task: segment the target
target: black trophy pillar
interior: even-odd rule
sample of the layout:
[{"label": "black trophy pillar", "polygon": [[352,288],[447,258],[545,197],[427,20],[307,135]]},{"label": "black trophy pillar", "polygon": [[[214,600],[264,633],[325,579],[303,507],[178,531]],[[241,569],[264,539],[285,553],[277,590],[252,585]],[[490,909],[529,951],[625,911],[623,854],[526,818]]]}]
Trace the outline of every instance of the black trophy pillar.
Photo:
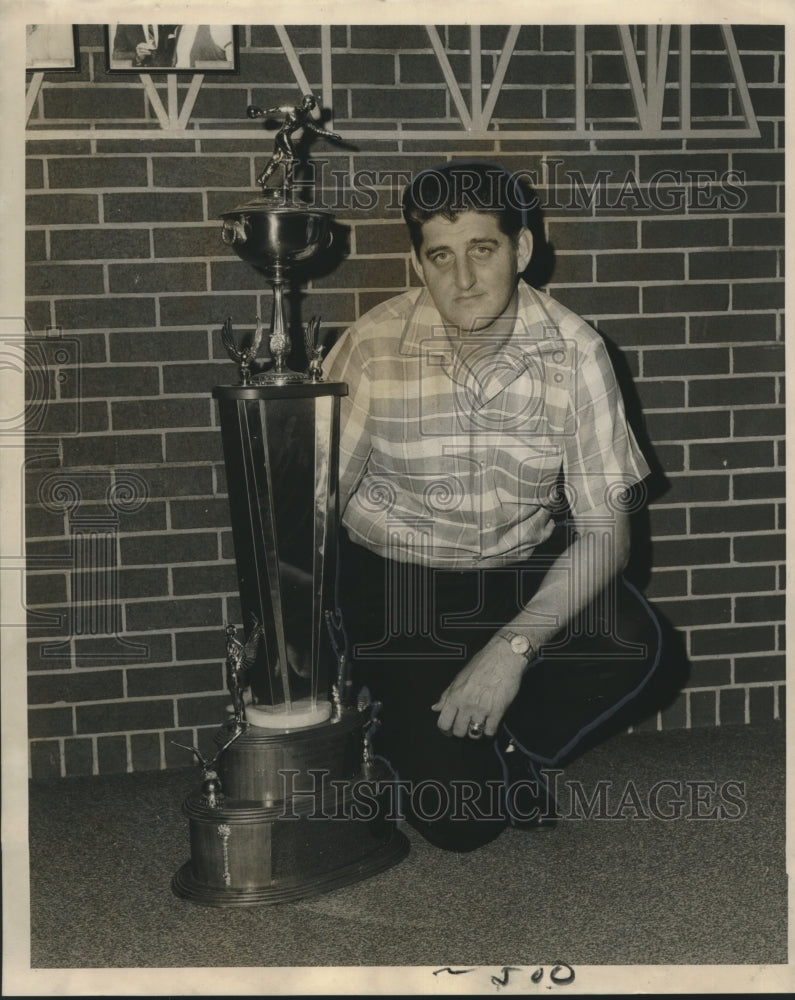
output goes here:
[{"label": "black trophy pillar", "polygon": [[323,382],[285,385],[217,387],[213,393],[219,405],[228,490],[244,629],[248,633],[255,619],[263,626],[263,638],[249,677],[254,704],[247,709],[248,722],[262,726],[310,725],[324,721],[331,714],[330,689],[334,657],[324,620],[325,611],[333,609],[337,522],[337,464],[340,398],[346,391],[344,384]]}]

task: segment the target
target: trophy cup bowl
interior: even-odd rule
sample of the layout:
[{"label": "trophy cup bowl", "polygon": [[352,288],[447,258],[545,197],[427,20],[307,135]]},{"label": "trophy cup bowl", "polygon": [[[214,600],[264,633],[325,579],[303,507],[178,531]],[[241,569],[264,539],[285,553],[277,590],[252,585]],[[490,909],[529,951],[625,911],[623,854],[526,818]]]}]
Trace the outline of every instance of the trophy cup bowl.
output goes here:
[{"label": "trophy cup bowl", "polygon": [[223,221],[222,238],[226,244],[232,246],[240,258],[271,277],[278,278],[287,273],[293,265],[310,260],[330,245],[332,215],[329,211],[295,205],[275,204],[264,197],[239,206],[221,215]]},{"label": "trophy cup bowl", "polygon": [[274,297],[269,345],[274,364],[272,369],[252,381],[284,385],[304,382],[307,377],[288,368],[286,360],[291,348],[291,342],[284,316],[283,293],[284,284],[294,266],[312,259],[331,244],[331,212],[286,203],[282,200],[263,197],[239,206],[223,214],[222,238],[224,243],[232,247],[240,258],[265,274],[272,286]]}]

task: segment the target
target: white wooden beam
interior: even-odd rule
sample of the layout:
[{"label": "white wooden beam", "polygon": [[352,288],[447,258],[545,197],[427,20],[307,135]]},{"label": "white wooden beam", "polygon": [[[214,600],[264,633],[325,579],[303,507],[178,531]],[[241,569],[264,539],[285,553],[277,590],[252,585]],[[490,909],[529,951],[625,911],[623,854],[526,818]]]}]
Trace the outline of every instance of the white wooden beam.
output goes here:
[{"label": "white wooden beam", "polygon": [[301,65],[297,54],[288,35],[285,27],[277,25],[275,29],[285,53],[296,81],[303,95],[310,94],[312,90]]},{"label": "white wooden beam", "polygon": [[628,25],[619,25],[619,32],[625,64],[637,115],[641,130],[645,131],[650,127],[648,106],[641,79],[635,48]]},{"label": "white wooden beam", "polygon": [[575,29],[575,131],[584,132],[586,128],[585,99],[586,75],[585,32],[585,25],[577,25]]},{"label": "white wooden beam", "polygon": [[471,25],[470,30],[470,79],[471,83],[470,94],[471,117],[473,130],[480,130],[484,129],[482,98],[482,55],[480,25]]},{"label": "white wooden beam", "polygon": [[167,76],[167,106],[169,125],[170,129],[176,128],[179,120],[178,93],[178,80],[177,75],[170,72]]},{"label": "white wooden beam", "polygon": [[[464,131],[472,138],[587,140],[597,138],[759,138],[759,129],[732,29],[727,25],[720,26],[744,120],[744,127],[693,128],[691,107],[692,63],[690,28],[680,25],[679,128],[662,129],[662,122],[667,68],[670,49],[670,25],[647,27],[645,86],[640,73],[636,49],[628,26],[618,26],[628,76],[640,128],[603,129],[586,126],[586,58],[584,25],[575,27],[575,128],[490,130],[489,126],[516,46],[520,25],[510,27],[484,102],[481,63],[482,49],[479,25],[470,28],[471,110],[465,100],[435,25],[425,27]],[[27,139],[32,142],[56,139],[201,138],[250,138],[251,132],[242,128],[220,129],[189,129],[190,118],[204,79],[203,73],[193,75],[183,105],[179,107],[178,76],[168,73],[166,80],[166,107],[150,74],[139,74],[143,89],[160,126],[130,129],[96,126],[88,128],[40,128],[29,120],[43,84],[44,72],[33,73],[26,94]],[[393,130],[365,129],[346,129],[346,137],[353,140],[416,139],[437,138],[440,142],[455,141],[463,130],[437,131],[431,123],[421,128],[405,128],[397,121]],[[321,25],[322,106],[331,107],[333,103],[331,25]],[[301,92],[312,91],[285,27],[274,26]]]},{"label": "white wooden beam", "polygon": [[[593,129],[579,130],[573,128],[466,131],[467,138],[490,140],[514,139],[519,140],[549,140],[586,141],[597,139],[724,139],[758,138],[759,133],[748,128],[666,128],[641,130],[634,128]],[[26,142],[61,140],[183,139],[251,139],[252,131],[238,128],[222,129],[162,129],[158,128],[126,129],[103,128],[89,129],[58,129],[38,128],[34,126],[25,131]],[[345,129],[345,140],[399,141],[404,139],[446,142],[461,141],[462,131],[448,130],[439,131],[431,126],[423,128],[386,130],[372,129]]]},{"label": "white wooden beam", "polygon": [[496,65],[494,76],[482,111],[482,126],[485,130],[490,122],[507,70],[509,63],[514,51],[521,26],[510,26],[501,54]]},{"label": "white wooden beam", "polygon": [[685,130],[690,130],[691,126],[691,37],[689,25],[681,25],[680,30],[680,52],[679,56],[680,62],[679,86],[680,94],[680,127]]},{"label": "white wooden beam", "polygon": [[[332,47],[331,42],[331,25],[324,23],[321,27],[321,61],[322,83],[321,98],[323,107],[327,109],[333,109]],[[334,130],[333,114],[326,125],[330,131]]]},{"label": "white wooden beam", "polygon": [[471,131],[473,126],[472,119],[464,101],[463,96],[436,28],[432,25],[427,25],[426,30],[443,74],[449,91],[457,110],[463,126],[467,131]]},{"label": "white wooden beam", "polygon": [[179,112],[176,124],[176,129],[186,129],[188,124],[204,78],[203,74],[195,74],[192,79],[182,106]]},{"label": "white wooden beam", "polygon": [[44,77],[44,72],[33,72],[30,83],[26,92],[25,111],[25,115],[26,125],[29,120],[35,104],[41,90]]},{"label": "white wooden beam", "polygon": [[723,24],[721,28],[733,76],[746,126],[758,136],[759,132],[758,124],[750,97],[749,91],[736,44],[731,27]]},{"label": "white wooden beam", "polygon": [[140,78],[143,84],[145,93],[155,113],[160,124],[161,129],[171,132],[169,115],[161,100],[157,90],[150,74],[140,74]]},{"label": "white wooden beam", "polygon": [[651,32],[655,40],[653,48],[655,57],[652,62],[650,48],[647,58],[651,64],[651,82],[647,89],[647,99],[649,110],[650,124],[652,128],[660,128],[662,124],[663,110],[670,45],[670,25],[664,25],[660,27],[659,49],[657,45],[657,27],[652,27]]}]

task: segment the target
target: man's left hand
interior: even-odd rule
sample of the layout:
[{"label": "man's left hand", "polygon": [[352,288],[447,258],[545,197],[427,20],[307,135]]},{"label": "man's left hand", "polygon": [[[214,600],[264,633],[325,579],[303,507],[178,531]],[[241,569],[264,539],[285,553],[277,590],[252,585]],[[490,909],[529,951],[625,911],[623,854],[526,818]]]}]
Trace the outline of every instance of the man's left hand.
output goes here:
[{"label": "man's left hand", "polygon": [[501,719],[518,693],[523,672],[527,665],[526,659],[512,651],[509,644],[500,638],[490,642],[476,654],[431,707],[433,711],[439,711],[438,728],[444,732],[457,737],[466,737],[470,724],[477,724],[483,727],[483,734],[490,737],[495,735]]}]

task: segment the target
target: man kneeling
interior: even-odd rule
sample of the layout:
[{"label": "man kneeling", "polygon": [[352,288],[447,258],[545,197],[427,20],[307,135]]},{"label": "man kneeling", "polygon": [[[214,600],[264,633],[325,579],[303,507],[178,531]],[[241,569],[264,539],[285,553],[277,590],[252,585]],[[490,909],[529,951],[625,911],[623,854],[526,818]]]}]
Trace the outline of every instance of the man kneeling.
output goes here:
[{"label": "man kneeling", "polygon": [[[528,193],[502,166],[483,162],[453,162],[418,174],[404,192],[403,212],[411,241],[413,266],[423,285],[380,304],[344,333],[325,361],[325,376],[349,384],[349,394],[342,402],[340,465],[341,533],[339,594],[359,680],[383,706],[375,750],[387,759],[408,790],[403,802],[407,820],[438,847],[468,851],[496,837],[506,824],[536,825],[555,812],[541,768],[558,764],[641,691],[659,660],[659,627],[648,604],[621,575],[629,556],[629,515],[649,470],[628,424],[604,342],[585,321],[520,279],[534,250],[527,224]],[[410,794],[432,786],[436,795]]]}]

